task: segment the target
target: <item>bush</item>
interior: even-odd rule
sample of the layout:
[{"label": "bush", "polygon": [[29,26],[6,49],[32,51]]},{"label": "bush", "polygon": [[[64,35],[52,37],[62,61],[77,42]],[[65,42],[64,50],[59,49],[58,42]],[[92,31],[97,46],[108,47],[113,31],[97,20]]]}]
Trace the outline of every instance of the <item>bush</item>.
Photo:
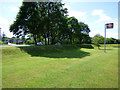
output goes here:
[{"label": "bush", "polygon": [[92,38],[92,43],[97,46],[98,46],[98,50],[99,48],[101,43],[102,45],[104,42],[104,37],[98,34],[96,35]]},{"label": "bush", "polygon": [[34,41],[32,40],[27,40],[26,43],[27,44],[32,45],[30,44],[34,44]]}]

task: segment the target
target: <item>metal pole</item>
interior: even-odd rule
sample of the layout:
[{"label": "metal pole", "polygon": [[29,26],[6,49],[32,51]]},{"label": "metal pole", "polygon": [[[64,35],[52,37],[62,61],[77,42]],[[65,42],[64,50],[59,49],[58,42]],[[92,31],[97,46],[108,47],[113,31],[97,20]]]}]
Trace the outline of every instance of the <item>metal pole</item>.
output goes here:
[{"label": "metal pole", "polygon": [[104,41],[104,53],[106,53],[106,23],[105,25],[105,30],[104,34],[105,32]]},{"label": "metal pole", "polygon": [[1,29],[0,27],[0,41],[2,41]]}]

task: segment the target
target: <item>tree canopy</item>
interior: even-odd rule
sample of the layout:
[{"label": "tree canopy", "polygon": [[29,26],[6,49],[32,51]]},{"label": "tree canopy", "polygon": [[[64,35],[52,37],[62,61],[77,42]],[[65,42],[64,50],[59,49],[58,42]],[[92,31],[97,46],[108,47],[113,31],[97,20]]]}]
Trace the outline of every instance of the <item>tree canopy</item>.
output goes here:
[{"label": "tree canopy", "polygon": [[98,44],[104,43],[104,37],[99,34],[96,34],[92,39],[92,43],[98,46],[98,50],[99,48],[100,45]]},{"label": "tree canopy", "polygon": [[64,4],[63,4],[60,2],[27,2],[23,2],[18,13],[16,17],[16,19],[10,27],[10,32],[13,32],[14,35],[19,36],[31,35],[33,38],[36,46],[38,41],[39,42],[40,42],[44,40],[45,44],[54,44],[58,42],[63,43],[67,42],[66,41],[71,44],[74,42],[78,43],[82,43],[83,39],[85,39],[85,37],[89,37],[89,34],[90,30],[87,24],[85,24],[82,22],[78,22],[78,20],[74,17],[68,17],[68,13],[67,8],[63,8]]}]

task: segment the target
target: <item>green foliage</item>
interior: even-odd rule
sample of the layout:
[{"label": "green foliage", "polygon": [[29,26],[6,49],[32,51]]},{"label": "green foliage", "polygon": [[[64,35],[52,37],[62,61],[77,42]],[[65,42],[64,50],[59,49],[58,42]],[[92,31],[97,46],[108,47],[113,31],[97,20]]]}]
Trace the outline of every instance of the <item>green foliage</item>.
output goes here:
[{"label": "green foliage", "polygon": [[[16,17],[16,21],[14,21],[14,22],[10,27],[10,31],[14,33],[16,35],[23,35],[20,33],[28,34],[28,33],[33,35],[33,37],[36,45],[37,43],[37,38],[40,34],[41,35],[46,39],[47,38],[48,38],[49,41],[49,39],[50,35],[53,41],[52,42],[54,43],[54,38],[56,37],[55,33],[58,31],[55,31],[59,29],[58,26],[55,26],[56,24],[59,25],[58,24],[63,22],[62,20],[64,16],[67,12],[66,9],[62,9],[63,4],[60,2],[31,2],[29,3],[23,2],[22,7],[21,5],[20,10]],[[23,29],[23,31],[18,30],[20,29]],[[45,39],[45,43],[46,43],[46,41]]]},{"label": "green foliage", "polygon": [[28,34],[31,34],[34,40],[35,44],[40,40],[39,37],[43,37],[46,45],[48,41],[48,45],[49,45],[51,41],[51,44],[55,44],[56,42],[60,42],[64,43],[64,41],[68,43],[68,41],[72,44],[75,39],[77,40],[78,38],[79,43],[81,43],[83,39],[85,43],[86,42],[85,38],[85,34],[83,37],[82,31],[86,33],[87,33],[88,37],[89,35],[90,29],[89,29],[87,24],[85,24],[82,22],[78,22],[78,20],[74,17],[70,17],[69,19],[67,13],[67,8],[63,8],[64,4],[63,4],[60,2],[32,2],[26,3],[28,2],[23,2],[22,6],[21,6],[19,11],[16,17],[16,19],[13,24],[11,24],[10,28],[10,32],[12,32],[17,36],[24,36]]},{"label": "green foliage", "polygon": [[104,37],[98,34],[96,35],[92,38],[92,43],[98,46],[99,49],[100,44],[103,44],[104,42]]},{"label": "green foliage", "polygon": [[34,45],[34,40],[32,39],[28,39],[26,42],[26,44],[32,45],[33,43]]},{"label": "green foliage", "polygon": [[119,39],[111,38],[106,38],[106,43],[109,44],[116,44],[120,43],[120,40]]}]

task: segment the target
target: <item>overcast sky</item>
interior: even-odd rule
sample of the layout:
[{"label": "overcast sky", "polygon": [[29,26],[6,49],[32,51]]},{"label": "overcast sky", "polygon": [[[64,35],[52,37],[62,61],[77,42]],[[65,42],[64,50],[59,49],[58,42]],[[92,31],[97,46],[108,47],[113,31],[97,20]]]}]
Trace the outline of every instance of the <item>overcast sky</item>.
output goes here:
[{"label": "overcast sky", "polygon": [[[99,2],[94,0],[90,0],[87,2],[88,0],[84,0],[84,2],[80,0],[64,0],[65,5],[64,7],[68,8],[68,12],[69,17],[73,16],[77,18],[79,22],[80,21],[83,22],[89,26],[90,30],[91,30],[90,35],[92,37],[97,34],[104,36],[104,28],[106,23],[110,23],[113,22],[114,24],[114,28],[112,29],[107,29],[107,37],[119,38],[118,37],[118,4],[117,0],[103,0],[106,2]],[[22,4],[22,0],[17,1],[9,0],[9,2],[5,1],[0,1],[0,25],[3,34],[3,32],[5,33],[7,37],[12,37],[13,35],[13,34],[9,32],[9,28],[10,24],[12,24],[15,19],[16,16],[19,10],[19,8]],[[107,2],[107,1],[111,1],[112,2]]]}]

